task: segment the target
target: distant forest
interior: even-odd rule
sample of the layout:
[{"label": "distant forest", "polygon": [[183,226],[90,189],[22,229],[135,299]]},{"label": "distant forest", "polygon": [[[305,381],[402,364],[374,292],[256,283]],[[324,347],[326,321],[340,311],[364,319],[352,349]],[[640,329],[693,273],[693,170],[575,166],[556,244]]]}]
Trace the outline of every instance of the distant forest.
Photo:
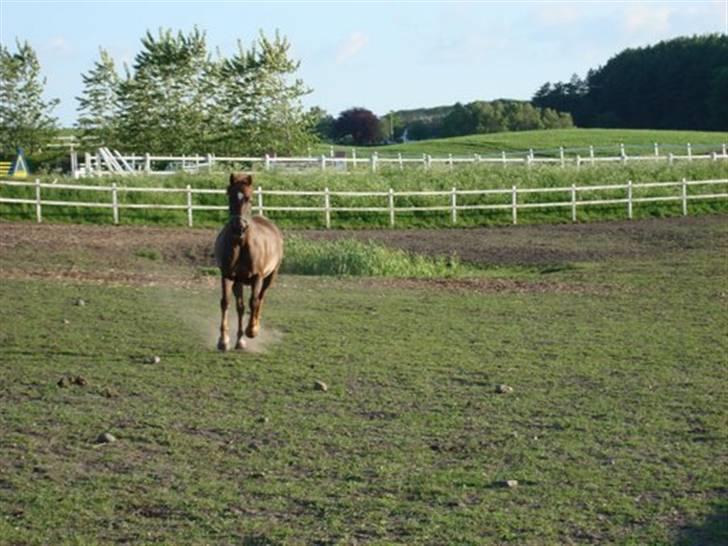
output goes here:
[{"label": "distant forest", "polygon": [[728,35],[712,35],[679,38],[642,48],[624,50],[612,58],[602,67],[589,71],[583,79],[575,74],[569,82],[545,83],[536,92],[532,100],[535,106],[571,113],[575,124],[580,127],[631,128],[705,130],[728,130]]}]

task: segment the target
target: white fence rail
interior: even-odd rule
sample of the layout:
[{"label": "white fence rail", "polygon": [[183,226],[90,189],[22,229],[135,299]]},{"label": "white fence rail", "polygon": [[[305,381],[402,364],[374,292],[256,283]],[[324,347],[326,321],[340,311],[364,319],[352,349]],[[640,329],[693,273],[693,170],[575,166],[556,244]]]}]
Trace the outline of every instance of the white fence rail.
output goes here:
[{"label": "white fence rail", "polygon": [[[355,169],[363,165],[375,173],[381,166],[393,166],[402,170],[408,165],[420,165],[427,170],[439,165],[452,169],[458,164],[477,164],[497,166],[522,165],[529,167],[540,164],[565,166],[572,165],[578,167],[603,163],[625,164],[629,162],[662,161],[671,164],[676,161],[728,160],[727,144],[705,146],[714,150],[707,153],[694,153],[690,142],[683,147],[684,153],[661,153],[660,146],[655,142],[652,154],[629,156],[624,145],[619,146],[618,155],[596,155],[594,146],[589,146],[587,155],[578,154],[566,155],[571,151],[587,151],[587,147],[570,150],[563,147],[549,152],[559,153],[557,157],[538,157],[532,149],[521,152],[502,152],[495,156],[476,154],[458,157],[451,154],[439,157],[426,154],[416,157],[406,156],[400,153],[395,156],[380,157],[376,151],[368,157],[358,157],[354,148],[348,156],[337,157],[332,149],[329,155],[292,157],[262,156],[216,156],[212,154],[198,155],[155,155],[149,154],[125,155],[102,147],[94,154],[86,153],[82,165],[73,172],[76,178],[109,174],[123,175],[138,174],[170,175],[180,171],[191,173],[210,172],[218,165],[247,164],[267,170],[289,167],[343,170]],[[154,170],[160,162],[173,165],[173,169]]]},{"label": "white fence rail", "polygon": [[[452,224],[457,224],[458,212],[480,210],[510,210],[513,225],[517,223],[519,210],[532,209],[569,208],[572,222],[577,222],[577,208],[596,205],[624,205],[629,219],[633,217],[634,206],[641,203],[660,202],[681,202],[683,215],[688,215],[688,203],[692,201],[728,198],[728,179],[682,181],[614,184],[536,188],[470,189],[466,190],[412,191],[396,191],[391,188],[387,191],[332,191],[328,189],[300,191],[256,188],[254,211],[262,214],[266,212],[322,212],[326,227],[330,229],[332,214],[339,212],[361,212],[388,214],[390,227],[394,227],[396,214],[417,211],[439,211],[449,213]],[[227,205],[194,204],[194,196],[200,194],[225,195],[225,190],[193,188],[189,185],[183,188],[163,188],[119,186],[115,183],[108,186],[44,183],[37,179],[33,182],[0,180],[0,186],[32,187],[35,191],[33,198],[0,196],[0,203],[34,205],[37,222],[42,222],[43,206],[67,206],[111,209],[113,222],[118,225],[122,209],[182,210],[187,212],[187,225],[192,227],[195,211],[227,211]],[[185,196],[184,202],[179,204],[159,203],[127,203],[119,201],[119,194],[135,192],[181,194]],[[109,195],[105,201],[91,201],[44,199],[42,193],[60,189],[96,192]],[[316,197],[321,198],[321,206],[265,205],[265,196]],[[396,206],[397,197],[442,197],[442,204],[427,206]],[[548,193],[561,194],[566,199],[547,202],[521,202],[518,197],[536,193]],[[507,202],[464,204],[457,201],[460,196],[505,196]],[[636,190],[661,190],[666,188],[679,189],[679,195],[634,195]],[[381,205],[356,206],[356,200],[363,197],[381,199]],[[331,197],[354,199],[354,203],[347,206],[331,206]],[[710,193],[688,193],[689,188],[711,188]],[[616,191],[623,192],[623,196],[616,197],[598,194]],[[579,200],[579,195],[591,192],[598,195]],[[715,186],[722,186],[722,191],[711,191]]]}]

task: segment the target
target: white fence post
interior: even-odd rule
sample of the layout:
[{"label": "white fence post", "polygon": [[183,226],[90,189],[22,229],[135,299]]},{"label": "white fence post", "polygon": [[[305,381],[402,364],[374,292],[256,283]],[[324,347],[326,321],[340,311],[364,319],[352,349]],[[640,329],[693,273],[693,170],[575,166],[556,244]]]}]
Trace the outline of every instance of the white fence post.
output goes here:
[{"label": "white fence post", "polygon": [[690,143],[687,143],[687,150],[688,160],[691,161],[692,161],[692,148]]},{"label": "white fence post", "polygon": [[577,200],[576,202],[576,185],[572,183],[571,188],[571,204],[572,222],[576,222],[577,218],[576,207]]},{"label": "white fence post", "polygon": [[192,198],[192,194],[191,185],[187,184],[186,187],[187,211],[188,227],[193,227],[193,215]]},{"label": "white fence post", "polygon": [[263,215],[263,209],[264,211],[263,202],[263,190],[261,186],[258,186],[257,190],[258,210],[258,214]]},{"label": "white fence post", "polygon": [[456,189],[457,188],[453,187],[451,193],[451,219],[453,224],[457,224],[457,196]]},{"label": "white fence post", "polygon": [[657,158],[659,158],[659,147],[658,143],[655,142],[654,145],[654,156]]},{"label": "white fence post", "polygon": [[431,155],[427,154],[426,159],[427,168],[430,169],[432,168],[432,159]]},{"label": "white fence post", "polygon": [[506,168],[507,164],[506,152],[502,150],[501,155],[503,167],[504,168]]},{"label": "white fence post", "polygon": [[453,169],[453,157],[451,153],[450,152],[448,159],[449,166],[449,170],[452,171]]},{"label": "white fence post", "polygon": [[356,168],[357,158],[356,152],[356,148],[352,148],[352,169]]},{"label": "white fence post", "polygon": [[267,171],[271,170],[270,169],[270,155],[266,153],[264,157],[264,169]]},{"label": "white fence post", "polygon": [[514,184],[512,187],[512,222],[514,225],[517,224],[517,188]]},{"label": "white fence post", "polygon": [[395,219],[394,198],[394,191],[390,187],[388,197],[388,204],[390,220],[390,227],[394,227],[395,223]]},{"label": "white fence post", "polygon": [[629,186],[627,187],[628,193],[627,197],[628,205],[628,218],[631,220],[633,217],[633,191],[632,182],[630,179],[627,184]]},{"label": "white fence post", "polygon": [[687,205],[687,187],[686,180],[684,177],[682,180],[681,192],[682,202],[682,212],[684,216],[686,216],[688,212]]},{"label": "white fence post", "polygon": [[565,166],[564,146],[560,146],[560,159],[561,167],[564,168]]},{"label": "white fence post", "polygon": [[213,168],[213,161],[212,156],[209,152],[206,156],[206,160],[208,165],[208,172],[212,172]]},{"label": "white fence post", "polygon": [[371,170],[372,172],[376,172],[377,168],[377,161],[378,157],[377,152],[373,152],[370,158],[371,166]]},{"label": "white fence post", "polygon": [[41,198],[41,189],[40,180],[36,178],[35,183],[36,205],[36,218],[38,223],[42,222]]},{"label": "white fence post", "polygon": [[326,167],[326,156],[322,154],[320,158],[320,165],[321,171],[325,171]]},{"label": "white fence post", "polygon": [[118,226],[119,223],[119,217],[118,194],[117,187],[116,183],[112,183],[112,189],[111,187],[112,197],[112,207],[113,223]]},{"label": "white fence post", "polygon": [[577,154],[576,157],[575,162],[577,169],[579,169],[581,165],[582,160],[579,154]]},{"label": "white fence post", "polygon": [[590,161],[593,166],[595,160],[594,149],[593,145],[590,145],[589,148]]},{"label": "white fence post", "polygon": [[727,156],[728,158],[727,147],[726,143],[723,143],[722,146],[722,155],[725,159]]},{"label": "white fence post", "polygon": [[325,186],[324,195],[325,221],[326,229],[330,229],[331,225],[330,210],[330,199],[329,188]]},{"label": "white fence post", "polygon": [[403,169],[403,161],[402,154],[400,153],[398,153],[398,159],[400,171],[404,170]]},{"label": "white fence post", "polygon": [[147,175],[151,172],[151,162],[150,155],[149,153],[145,153],[144,160],[144,170]]},{"label": "white fence post", "polygon": [[668,159],[669,165],[673,165],[674,159],[674,155],[671,151],[668,156]]},{"label": "white fence post", "polygon": [[333,158],[335,154],[334,153],[334,148],[332,144],[330,147],[329,157]]}]

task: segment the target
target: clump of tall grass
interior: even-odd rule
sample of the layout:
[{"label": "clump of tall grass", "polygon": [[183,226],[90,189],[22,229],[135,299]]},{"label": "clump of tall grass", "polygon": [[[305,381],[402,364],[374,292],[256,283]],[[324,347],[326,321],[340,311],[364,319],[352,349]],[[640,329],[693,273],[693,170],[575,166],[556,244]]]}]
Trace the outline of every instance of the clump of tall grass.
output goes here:
[{"label": "clump of tall grass", "polygon": [[435,278],[462,276],[474,271],[472,267],[461,264],[457,256],[445,257],[430,257],[408,253],[397,249],[391,249],[373,242],[362,242],[352,239],[345,239],[334,241],[312,241],[296,237],[288,237],[286,243],[282,272],[305,275],[408,277]]}]

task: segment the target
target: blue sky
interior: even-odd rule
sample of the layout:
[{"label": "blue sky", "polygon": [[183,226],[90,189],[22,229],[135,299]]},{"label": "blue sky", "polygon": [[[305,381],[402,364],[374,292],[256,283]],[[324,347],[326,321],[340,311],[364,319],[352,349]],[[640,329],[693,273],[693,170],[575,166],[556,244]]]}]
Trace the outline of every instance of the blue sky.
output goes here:
[{"label": "blue sky", "polygon": [[307,106],[320,106],[335,115],[351,106],[363,106],[382,116],[391,110],[500,98],[528,99],[544,81],[568,80],[574,72],[583,76],[589,68],[595,68],[626,47],[638,47],[679,36],[728,31],[728,0],[654,1],[477,1],[425,2],[387,1],[349,2],[137,1],[0,0],[0,42],[14,51],[16,39],[29,41],[38,53],[47,83],[46,96],[62,99],[55,113],[65,127],[73,124],[76,114],[76,98],[82,91],[81,73],[90,70],[101,46],[109,51],[118,63],[132,63],[144,32],[162,27],[187,31],[195,25],[206,32],[211,51],[219,47],[223,54],[232,52],[238,39],[250,44],[260,30],[271,35],[277,29],[292,42],[293,56],[301,61],[299,75],[313,91],[304,101]]}]

